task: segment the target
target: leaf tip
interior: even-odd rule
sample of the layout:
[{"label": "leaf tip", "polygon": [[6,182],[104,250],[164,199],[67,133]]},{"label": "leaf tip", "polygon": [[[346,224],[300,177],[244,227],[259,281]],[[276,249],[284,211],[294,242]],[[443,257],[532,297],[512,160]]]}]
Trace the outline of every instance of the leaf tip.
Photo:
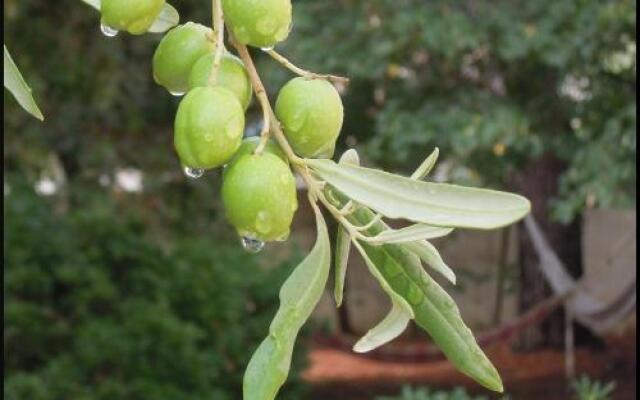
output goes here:
[{"label": "leaf tip", "polygon": [[368,344],[366,340],[361,339],[353,346],[352,350],[357,353],[362,354],[367,352],[371,350],[371,348],[370,344]]}]

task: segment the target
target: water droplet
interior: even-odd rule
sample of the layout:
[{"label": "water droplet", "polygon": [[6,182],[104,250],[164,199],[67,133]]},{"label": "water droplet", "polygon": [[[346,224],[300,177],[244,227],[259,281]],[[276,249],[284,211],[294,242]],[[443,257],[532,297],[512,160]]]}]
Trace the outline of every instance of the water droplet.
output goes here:
[{"label": "water droplet", "polygon": [[118,33],[119,32],[118,30],[107,25],[103,23],[101,23],[100,28],[101,31],[105,36],[110,37],[115,37]]},{"label": "water droplet", "polygon": [[261,251],[264,247],[265,243],[262,241],[248,237],[243,236],[242,238],[241,236],[241,243],[244,249],[249,252],[252,253],[257,253]]},{"label": "water droplet", "polygon": [[261,50],[267,52],[268,52],[274,49],[274,47],[272,46],[268,47],[261,47]]},{"label": "water droplet", "polygon": [[195,179],[202,177],[205,171],[204,169],[185,167],[184,166],[183,171],[186,176],[190,178]]},{"label": "water droplet", "polygon": [[183,96],[185,93],[186,92],[170,91],[169,92],[172,96],[179,97]]}]

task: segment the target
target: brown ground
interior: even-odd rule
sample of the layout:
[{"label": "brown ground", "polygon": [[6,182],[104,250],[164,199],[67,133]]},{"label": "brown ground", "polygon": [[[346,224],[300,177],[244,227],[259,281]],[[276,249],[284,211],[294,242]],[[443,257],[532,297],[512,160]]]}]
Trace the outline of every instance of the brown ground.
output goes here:
[{"label": "brown ground", "polygon": [[[373,400],[377,395],[398,393],[403,384],[424,385],[440,388],[451,388],[457,386],[465,386],[469,392],[485,395],[492,399],[498,399],[461,374],[446,360],[438,360],[426,362],[393,362],[370,359],[357,354],[332,347],[322,346],[314,349],[311,354],[311,364],[304,377],[313,387],[313,400]],[[487,350],[488,355],[500,372],[504,382],[505,390],[513,400],[558,400],[571,398],[564,372],[564,354],[562,349],[554,350],[549,349],[526,353],[516,353],[511,350],[509,345],[499,345]],[[635,372],[635,352],[597,351],[579,347],[576,351],[576,371],[578,375],[584,372],[590,376],[605,381],[616,380],[617,386],[613,398],[624,400],[636,398]]]}]

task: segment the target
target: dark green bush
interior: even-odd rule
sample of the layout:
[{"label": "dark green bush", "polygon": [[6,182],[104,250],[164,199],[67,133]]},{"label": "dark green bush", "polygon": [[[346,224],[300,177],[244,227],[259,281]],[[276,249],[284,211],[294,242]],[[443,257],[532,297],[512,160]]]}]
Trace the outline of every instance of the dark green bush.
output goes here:
[{"label": "dark green bush", "polygon": [[[10,193],[5,196],[4,322],[5,398],[10,400],[117,399],[153,400],[208,399],[239,399],[243,371],[253,350],[263,338],[277,306],[279,288],[291,269],[292,263],[265,270],[258,265],[259,256],[247,255],[231,235],[198,235],[179,230],[163,234],[163,243],[140,215],[141,199],[128,194],[127,207],[119,208],[116,201],[109,201],[108,191],[65,212],[55,212],[59,197],[39,197],[21,180],[10,180]],[[293,377],[284,388],[282,399],[298,398],[301,387],[297,378],[305,350],[297,349]]]}]

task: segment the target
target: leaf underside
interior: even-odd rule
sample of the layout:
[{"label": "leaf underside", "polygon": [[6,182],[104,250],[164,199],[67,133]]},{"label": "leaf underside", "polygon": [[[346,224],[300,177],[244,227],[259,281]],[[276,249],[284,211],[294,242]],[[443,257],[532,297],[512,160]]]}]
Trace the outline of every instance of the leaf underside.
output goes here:
[{"label": "leaf underside", "polygon": [[317,240],[312,250],[296,268],[284,283],[280,291],[280,306],[269,328],[269,334],[254,353],[247,367],[243,382],[243,398],[249,400],[273,400],[288,376],[294,346],[297,335],[304,322],[308,319],[323,293],[328,277],[331,259],[329,238],[325,221],[316,205],[311,203],[316,216],[317,230]]},{"label": "leaf underside", "polygon": [[439,183],[417,181],[412,179],[391,174],[383,171],[346,164],[337,164],[330,160],[308,159],[305,161],[319,177],[329,183],[354,201],[364,205],[390,218],[400,218],[442,227],[457,227],[483,229],[492,229],[510,224],[524,217],[530,211],[530,202],[523,197],[515,194],[484,189],[479,189]]}]

